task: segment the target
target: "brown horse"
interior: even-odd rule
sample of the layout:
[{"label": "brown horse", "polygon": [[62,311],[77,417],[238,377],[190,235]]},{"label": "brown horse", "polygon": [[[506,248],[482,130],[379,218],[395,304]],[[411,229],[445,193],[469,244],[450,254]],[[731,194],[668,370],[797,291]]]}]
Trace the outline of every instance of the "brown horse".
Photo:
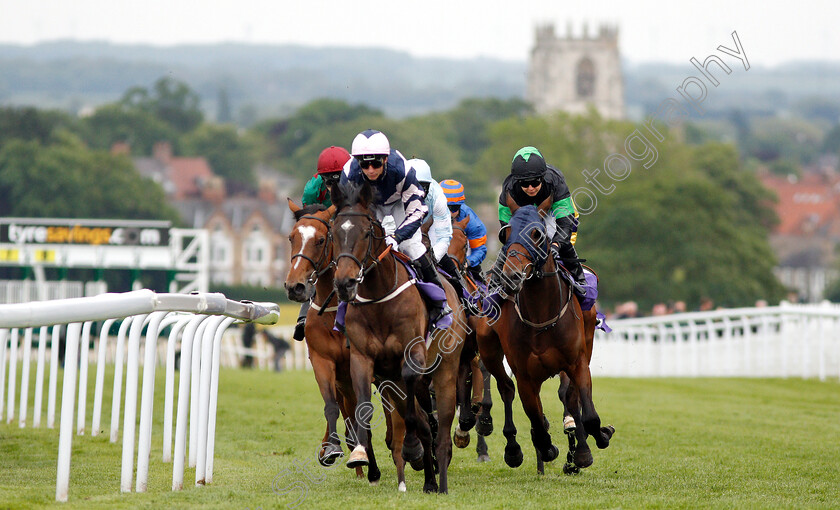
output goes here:
[{"label": "brown horse", "polygon": [[[404,417],[405,435],[400,456],[414,465],[422,459],[425,477],[424,492],[448,492],[448,468],[452,453],[450,434],[455,412],[457,370],[465,329],[465,319],[453,289],[447,282],[443,282],[454,320],[451,327],[433,333],[428,349],[426,342],[429,318],[423,299],[417,288],[411,284],[408,271],[388,252],[384,230],[371,208],[373,190],[368,183],[358,186],[351,184],[333,187],[331,194],[339,210],[334,219],[336,266],[334,286],[341,300],[348,303],[345,319],[346,333],[351,345],[351,374],[357,399],[358,435],[362,443],[351,454],[348,466],[363,465],[368,462],[370,443],[360,432],[369,428],[371,384],[377,376],[390,386],[389,398],[396,404],[394,416]],[[415,397],[427,394],[429,374],[434,384],[439,424],[435,450],[440,481],[438,485],[433,464],[431,431],[422,409],[417,408]],[[395,448],[393,454],[397,464],[400,489],[405,490],[404,478]]]},{"label": "brown horse", "polygon": [[[290,299],[300,302],[311,300],[312,304],[307,314],[305,326],[305,337],[310,359],[318,386],[325,404],[324,411],[327,427],[319,454],[319,462],[325,466],[333,465],[343,454],[336,428],[339,411],[343,417],[347,430],[347,444],[350,449],[355,447],[354,433],[356,400],[350,375],[350,350],[346,348],[343,335],[333,330],[338,300],[333,298],[333,265],[331,233],[328,223],[335,211],[335,207],[326,208],[320,205],[300,207],[289,199],[289,206],[297,221],[290,234],[291,252],[290,269],[285,282],[285,288]],[[371,483],[377,482],[381,475],[372,454],[367,477]],[[362,467],[357,467],[356,472],[359,477],[363,476]]]},{"label": "brown horse", "polygon": [[[602,427],[592,399],[592,386],[589,364],[592,344],[587,341],[582,311],[569,286],[559,275],[553,259],[549,254],[548,241],[541,215],[534,206],[518,208],[509,201],[512,213],[510,236],[503,250],[506,259],[502,272],[502,292],[507,296],[501,307],[500,319],[493,325],[515,377],[523,407],[531,423],[532,442],[537,452],[538,470],[542,471],[542,461],[551,462],[560,452],[552,443],[539,394],[543,381],[564,372],[569,378],[567,391],[561,387],[560,396],[565,398],[564,404],[577,425],[574,430],[577,445],[571,458],[576,468],[585,468],[592,464],[593,458],[586,440],[588,435],[594,435],[598,448],[607,448],[614,429],[610,426]],[[517,433],[512,419],[508,420],[506,403],[505,435],[509,439]],[[545,203],[540,207],[544,211],[549,204]]]}]

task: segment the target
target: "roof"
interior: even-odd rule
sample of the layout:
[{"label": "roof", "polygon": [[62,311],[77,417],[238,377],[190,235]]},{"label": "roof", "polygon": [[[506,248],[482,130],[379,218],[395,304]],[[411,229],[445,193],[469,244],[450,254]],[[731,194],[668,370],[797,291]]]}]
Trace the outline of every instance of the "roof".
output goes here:
[{"label": "roof", "polygon": [[763,184],[777,194],[778,202],[775,207],[780,222],[774,231],[777,235],[818,235],[835,236],[840,235],[840,179],[807,173],[802,179],[788,178],[772,175],[766,175],[761,178]]}]

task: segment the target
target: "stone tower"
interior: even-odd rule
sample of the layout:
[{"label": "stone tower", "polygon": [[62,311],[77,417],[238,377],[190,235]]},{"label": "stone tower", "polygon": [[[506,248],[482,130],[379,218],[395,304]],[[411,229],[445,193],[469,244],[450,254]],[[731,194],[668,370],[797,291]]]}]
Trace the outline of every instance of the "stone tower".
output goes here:
[{"label": "stone tower", "polygon": [[566,37],[557,37],[553,24],[545,24],[536,28],[536,41],[529,60],[527,100],[533,104],[537,113],[542,114],[560,110],[575,114],[585,113],[590,105],[594,106],[603,118],[624,119],[624,89],[618,45],[618,27],[602,25],[596,36],[590,37],[586,24],[581,37],[575,39],[569,25]]}]

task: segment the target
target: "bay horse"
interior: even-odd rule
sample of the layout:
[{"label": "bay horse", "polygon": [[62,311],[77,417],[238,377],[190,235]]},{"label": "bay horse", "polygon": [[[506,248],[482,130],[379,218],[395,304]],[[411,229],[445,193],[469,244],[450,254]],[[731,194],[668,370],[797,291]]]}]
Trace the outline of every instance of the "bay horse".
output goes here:
[{"label": "bay horse", "polygon": [[[397,457],[414,465],[421,460],[425,477],[423,491],[448,493],[448,466],[452,458],[451,426],[455,415],[457,370],[466,327],[464,315],[453,287],[442,278],[448,302],[453,311],[453,324],[447,329],[435,331],[428,346],[425,340],[430,333],[428,313],[420,292],[411,282],[409,272],[396,258],[385,241],[385,232],[372,207],[373,191],[368,182],[359,186],[349,183],[333,186],[331,196],[338,209],[333,224],[336,265],[334,286],[340,299],[347,303],[345,319],[346,334],[351,346],[351,375],[357,402],[356,412],[360,443],[353,451],[348,462],[348,467],[367,464],[370,451],[369,437],[360,433],[369,428],[371,385],[375,377],[381,378],[399,398],[390,397],[396,405],[392,417],[401,416],[405,424],[405,435],[399,456],[395,447],[393,454],[398,471],[399,489],[405,491],[405,480]],[[434,383],[439,426],[437,433],[435,451],[440,480],[438,485],[433,464],[431,430],[424,414],[414,399],[428,393],[429,377]]]},{"label": "bay horse", "polygon": [[[291,247],[290,269],[285,281],[285,288],[290,299],[298,302],[311,301],[305,324],[305,338],[316,381],[325,404],[324,411],[327,427],[318,456],[319,463],[324,466],[331,466],[343,455],[336,423],[340,412],[347,428],[346,442],[351,450],[356,446],[354,435],[356,399],[350,375],[350,350],[346,348],[344,336],[333,329],[337,308],[333,290],[333,276],[334,270],[332,237],[329,222],[335,212],[335,207],[326,208],[318,203],[302,208],[289,199],[287,204],[297,220],[289,236]],[[372,453],[368,470],[368,481],[375,484],[382,476]],[[356,467],[356,475],[361,478],[364,474],[361,467]]]},{"label": "bay horse", "polygon": [[[515,377],[523,407],[531,423],[531,439],[537,453],[538,471],[542,473],[542,463],[554,460],[559,454],[558,448],[552,444],[539,393],[542,385],[548,378],[561,374],[568,375],[568,383],[562,384],[558,393],[575,422],[574,435],[577,444],[570,456],[575,468],[586,468],[594,462],[587,440],[588,435],[594,436],[598,448],[606,448],[615,430],[612,426],[602,427],[592,399],[592,384],[589,366],[592,344],[587,338],[588,329],[585,325],[579,301],[575,298],[568,283],[560,277],[553,258],[549,253],[549,241],[540,212],[533,206],[517,207],[513,200],[507,200],[512,212],[509,237],[502,250],[506,259],[502,271],[502,292],[505,296],[499,319],[493,326]],[[508,420],[506,404],[505,436],[509,439],[517,433],[512,418]],[[548,198],[540,207],[544,214],[550,205]],[[506,446],[506,463],[509,457]]]}]

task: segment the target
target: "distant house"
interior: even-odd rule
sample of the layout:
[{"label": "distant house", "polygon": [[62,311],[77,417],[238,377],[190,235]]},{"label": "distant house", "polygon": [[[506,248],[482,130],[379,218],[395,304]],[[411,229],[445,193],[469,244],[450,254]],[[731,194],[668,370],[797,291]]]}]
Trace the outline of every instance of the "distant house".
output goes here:
[{"label": "distant house", "polygon": [[822,300],[826,286],[838,278],[836,247],[840,241],[840,177],[833,173],[805,173],[802,178],[765,175],[761,177],[762,183],[778,195],[776,210],[780,222],[770,236],[770,243],[779,260],[775,273],[782,283],[791,288],[796,289],[802,299],[811,302]]},{"label": "distant house", "polygon": [[250,285],[272,287],[282,287],[289,257],[287,236],[294,222],[285,200],[280,201],[278,197],[290,193],[297,181],[280,175],[268,167],[260,166],[255,169],[260,184],[257,196],[245,196],[227,197],[224,180],[215,174],[206,160],[200,157],[173,157],[170,143],[162,142],[155,145],[152,157],[133,158],[134,165],[141,174],[161,184],[169,202],[179,213],[187,228],[204,228],[210,232],[210,282],[228,285]]}]

